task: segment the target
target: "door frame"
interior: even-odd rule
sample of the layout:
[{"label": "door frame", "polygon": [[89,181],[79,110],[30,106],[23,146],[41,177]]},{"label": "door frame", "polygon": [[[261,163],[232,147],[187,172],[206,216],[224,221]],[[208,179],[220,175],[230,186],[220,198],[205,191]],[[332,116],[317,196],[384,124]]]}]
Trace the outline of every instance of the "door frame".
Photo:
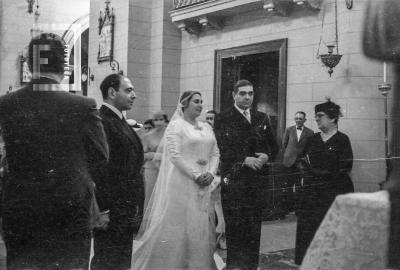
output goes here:
[{"label": "door frame", "polygon": [[279,52],[279,67],[278,90],[278,112],[277,137],[279,142],[286,126],[286,104],[287,82],[287,46],[288,40],[286,37],[285,39],[281,39],[263,42],[230,48],[227,49],[215,50],[215,61],[214,92],[214,110],[220,113],[221,89],[221,79],[222,59],[224,58],[271,52]]}]

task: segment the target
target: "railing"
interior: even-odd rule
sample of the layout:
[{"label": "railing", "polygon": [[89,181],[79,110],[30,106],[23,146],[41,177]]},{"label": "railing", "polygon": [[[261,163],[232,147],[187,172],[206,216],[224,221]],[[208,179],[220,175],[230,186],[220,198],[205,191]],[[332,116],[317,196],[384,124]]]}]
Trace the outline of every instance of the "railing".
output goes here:
[{"label": "railing", "polygon": [[209,0],[173,0],[173,5],[174,9],[177,9],[193,5],[204,2],[211,1]]}]

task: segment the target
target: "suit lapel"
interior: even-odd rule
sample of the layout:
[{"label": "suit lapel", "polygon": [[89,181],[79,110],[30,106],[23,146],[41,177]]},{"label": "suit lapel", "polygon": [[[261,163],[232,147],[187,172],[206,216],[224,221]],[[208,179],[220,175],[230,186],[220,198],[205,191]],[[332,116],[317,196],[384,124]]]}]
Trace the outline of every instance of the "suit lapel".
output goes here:
[{"label": "suit lapel", "polygon": [[294,138],[296,143],[300,142],[297,140],[297,133],[296,126],[292,126],[292,128],[291,126],[289,132],[291,136],[292,137]]},{"label": "suit lapel", "polygon": [[269,122],[269,118],[267,122],[265,122],[265,119],[260,119],[260,118],[257,113],[258,112],[251,109],[250,111],[251,119],[251,125],[252,127],[256,127],[257,125],[264,124],[264,122],[270,124]]},{"label": "suit lapel", "polygon": [[141,147],[141,141],[139,137],[134,130],[130,127],[126,121],[127,120],[120,121],[122,122],[124,127],[123,132],[124,130],[125,135],[127,135],[129,139],[135,146],[139,152],[141,152],[143,151],[139,149],[143,149],[143,147]]},{"label": "suit lapel", "polygon": [[[240,123],[242,125],[247,126],[251,126],[251,125],[244,115],[238,111],[235,107],[233,107],[231,113],[232,111],[232,119],[234,119]],[[253,112],[250,112],[250,115],[252,123],[253,123]]]},{"label": "suit lapel", "polygon": [[100,110],[104,112],[112,121],[113,124],[116,128],[117,132],[122,134],[128,138],[132,143],[136,145],[139,139],[138,137],[136,141],[136,138],[134,132],[129,126],[126,121],[122,121],[117,114],[116,114],[106,106],[102,106]]},{"label": "suit lapel", "polygon": [[251,126],[254,126],[256,123],[257,122],[257,118],[255,113],[251,108],[250,110],[250,116],[251,122]]},{"label": "suit lapel", "polygon": [[122,128],[123,129],[121,129],[125,136],[126,135],[129,139],[129,140],[133,142],[134,144],[135,142],[135,137],[133,131],[129,126],[125,119],[121,119],[120,121]]},{"label": "suit lapel", "polygon": [[298,142],[299,142],[306,137],[306,134],[308,131],[305,126],[303,126],[303,130],[301,134],[300,138]]}]

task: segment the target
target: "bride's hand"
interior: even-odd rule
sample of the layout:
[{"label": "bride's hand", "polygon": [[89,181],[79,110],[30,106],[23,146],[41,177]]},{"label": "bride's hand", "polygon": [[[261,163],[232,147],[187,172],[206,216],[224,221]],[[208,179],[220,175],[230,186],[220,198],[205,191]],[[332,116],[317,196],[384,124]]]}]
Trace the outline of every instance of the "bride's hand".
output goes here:
[{"label": "bride's hand", "polygon": [[208,161],[204,159],[199,159],[197,162],[197,164],[201,165],[199,166],[204,166],[208,164]]},{"label": "bride's hand", "polygon": [[153,160],[154,157],[156,153],[154,152],[148,152],[144,153],[144,159],[147,160]]},{"label": "bride's hand", "polygon": [[197,176],[196,182],[201,186],[207,186],[213,181],[214,177],[211,173],[207,172],[202,174],[198,177]]}]

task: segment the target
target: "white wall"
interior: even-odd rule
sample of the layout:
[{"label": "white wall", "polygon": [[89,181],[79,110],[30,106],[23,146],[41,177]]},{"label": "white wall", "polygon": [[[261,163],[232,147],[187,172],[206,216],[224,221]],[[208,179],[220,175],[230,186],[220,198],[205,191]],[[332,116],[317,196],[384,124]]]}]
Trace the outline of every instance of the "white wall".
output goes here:
[{"label": "white wall", "polygon": [[[352,176],[358,191],[372,191],[378,189],[378,182],[384,180],[384,161],[360,161],[356,159],[384,158],[384,101],[377,89],[377,84],[382,81],[382,63],[367,59],[362,53],[361,42],[363,15],[365,4],[365,0],[355,0],[353,10],[347,10],[344,1],[338,1],[339,49],[343,56],[341,61],[330,78],[326,69],[316,57],[321,31],[322,12],[312,12],[305,10],[297,10],[288,17],[270,16],[265,10],[259,10],[237,15],[226,19],[222,30],[205,32],[198,37],[184,33],[182,39],[181,72],[180,88],[181,92],[188,89],[201,89],[206,106],[211,108],[213,104],[214,64],[215,50],[223,49],[284,38],[288,38],[287,97],[287,105],[286,109],[287,125],[294,125],[293,116],[296,111],[301,110],[306,112],[309,120],[306,124],[317,131],[314,119],[314,104],[324,102],[325,97],[331,97],[333,101],[341,105],[344,117],[339,121],[339,129],[350,137],[352,143],[355,159]],[[327,1],[327,6],[323,36],[325,43],[333,40],[334,30],[333,26],[334,18],[332,1]],[[320,54],[328,53],[326,48],[322,43]]]},{"label": "white wall", "polygon": [[[114,9],[115,21],[114,55],[125,75],[132,80],[137,96],[133,109],[127,112],[127,117],[142,121],[148,118],[156,111],[163,109],[171,115],[176,106],[176,102],[179,95],[181,33],[172,23],[168,13],[172,8],[172,1],[148,0],[122,0],[110,3]],[[96,98],[99,105],[102,101],[99,85],[103,79],[112,72],[108,62],[97,63],[98,42],[97,21],[99,10],[105,8],[102,0],[91,0],[91,19],[89,49],[89,65],[95,77],[88,90],[88,95]],[[173,110],[169,105],[168,101],[172,98],[174,103]]]},{"label": "white wall", "polygon": [[[34,15],[27,13],[27,9],[28,5],[26,1],[1,0],[0,20],[0,94],[4,94],[11,85],[14,90],[20,86],[19,56],[23,50],[29,43],[31,37],[30,30],[34,22]],[[66,1],[60,0],[39,0],[40,7],[39,8],[40,14],[39,23],[47,25],[50,24],[64,24],[68,25],[83,15],[89,13],[89,0],[70,0]],[[62,35],[64,30],[61,30],[56,33]]]}]

